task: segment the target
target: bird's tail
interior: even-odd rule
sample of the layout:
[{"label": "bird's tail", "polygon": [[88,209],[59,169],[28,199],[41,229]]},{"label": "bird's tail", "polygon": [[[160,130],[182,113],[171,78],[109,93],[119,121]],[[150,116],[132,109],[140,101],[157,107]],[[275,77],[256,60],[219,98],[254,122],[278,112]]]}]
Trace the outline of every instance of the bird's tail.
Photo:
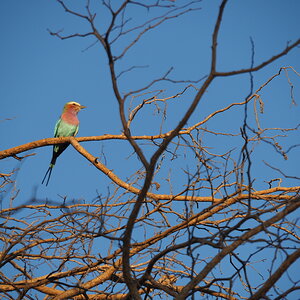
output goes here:
[{"label": "bird's tail", "polygon": [[42,181],[42,184],[44,184],[44,182],[48,174],[48,177],[46,182],[46,186],[48,185],[51,175],[53,167],[54,167],[54,164],[51,163]]}]

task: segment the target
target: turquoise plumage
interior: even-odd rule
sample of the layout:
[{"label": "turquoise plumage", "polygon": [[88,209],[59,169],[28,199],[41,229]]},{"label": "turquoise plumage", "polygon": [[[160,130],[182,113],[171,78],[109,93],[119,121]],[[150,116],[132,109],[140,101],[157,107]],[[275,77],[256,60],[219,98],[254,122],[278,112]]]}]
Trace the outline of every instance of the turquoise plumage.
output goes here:
[{"label": "turquoise plumage", "polygon": [[[77,115],[79,111],[85,107],[76,102],[72,101],[65,104],[62,114],[57,122],[55,126],[54,133],[54,137],[63,137],[74,136],[78,133],[79,127],[79,121]],[[69,146],[69,143],[64,143],[62,144],[54,145],[53,148],[52,158],[48,169],[42,181],[42,185],[43,184],[48,174],[48,176],[46,183],[46,187],[48,184],[51,176],[52,170],[55,164],[57,159],[62,152]]]}]

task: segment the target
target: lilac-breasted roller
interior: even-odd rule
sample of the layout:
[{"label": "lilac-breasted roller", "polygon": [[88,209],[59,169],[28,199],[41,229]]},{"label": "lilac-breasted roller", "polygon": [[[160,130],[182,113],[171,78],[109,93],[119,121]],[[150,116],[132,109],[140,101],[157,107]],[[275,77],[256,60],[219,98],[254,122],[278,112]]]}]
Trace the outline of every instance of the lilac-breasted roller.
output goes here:
[{"label": "lilac-breasted roller", "polygon": [[[54,137],[63,137],[74,136],[78,133],[79,125],[79,121],[77,115],[79,111],[85,107],[76,102],[72,101],[65,104],[63,111],[60,117],[55,126],[54,133]],[[42,184],[43,184],[48,174],[48,178],[46,182],[47,187],[52,171],[57,159],[62,152],[69,146],[69,143],[64,143],[62,144],[58,144],[53,146],[53,152],[51,161],[48,169],[43,179]]]}]

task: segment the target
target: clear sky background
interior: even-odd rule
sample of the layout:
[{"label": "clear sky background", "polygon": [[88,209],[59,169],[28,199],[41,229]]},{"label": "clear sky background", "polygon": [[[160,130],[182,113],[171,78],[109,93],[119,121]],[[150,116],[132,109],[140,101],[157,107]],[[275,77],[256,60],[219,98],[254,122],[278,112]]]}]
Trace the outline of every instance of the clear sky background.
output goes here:
[{"label": "clear sky background", "polygon": [[[53,0],[2,1],[0,7],[1,46],[0,51],[0,122],[1,150],[44,138],[52,137],[54,126],[66,101],[76,101],[88,107],[78,115],[81,123],[78,136],[90,136],[108,134],[120,134],[122,130],[116,100],[113,94],[103,49],[97,44],[92,47],[93,38],[77,38],[62,41],[50,35],[48,29],[55,31],[63,29],[63,34],[86,31],[87,26],[83,21],[65,13],[59,4]],[[119,72],[133,65],[149,66],[124,76],[120,86],[123,92],[137,89],[154,78],[160,76],[173,66],[172,78],[196,80],[206,75],[210,65],[211,36],[220,1],[206,0],[201,3],[202,9],[167,23],[146,35],[128,54],[119,67]],[[253,0],[249,1],[231,0],[227,6],[220,31],[218,69],[224,71],[249,67],[251,62],[251,36],[255,45],[255,64],[259,63],[283,50],[288,42],[299,38],[300,18],[300,0]],[[13,168],[19,168],[15,189],[20,189],[16,204],[28,202],[33,194],[42,201],[46,199],[59,202],[64,195],[71,199],[84,199],[87,203],[97,196],[97,192],[106,191],[107,179],[92,166],[70,146],[58,159],[48,187],[42,186],[41,181],[51,161],[52,146],[33,150],[35,154],[20,163],[11,158],[0,161],[1,172],[8,172]],[[292,105],[287,81],[284,75],[262,93],[266,112],[263,118],[263,126],[293,128],[300,122],[299,95],[300,78],[291,74],[297,106]],[[218,79],[211,87],[190,121],[190,125],[203,119],[207,114],[232,102],[240,102],[247,96],[250,90],[248,74],[234,78]],[[124,181],[139,166],[129,157],[133,150],[123,142],[90,142],[82,144],[94,155],[101,157],[103,150],[109,168],[113,169]],[[290,176],[299,176],[300,163],[298,147],[291,150],[287,161],[263,144],[263,151],[254,158],[258,159],[254,173],[262,176],[261,181],[269,180],[267,167],[260,161],[269,159],[277,168],[283,168]],[[288,55],[258,73],[254,73],[254,91],[283,66],[292,66],[300,73],[300,49],[296,48]],[[137,119],[132,134],[157,134],[153,130],[154,111],[149,110],[144,119]],[[170,108],[164,131],[171,129],[181,115],[189,100],[188,95]],[[244,118],[241,110],[240,118],[227,117],[215,121],[214,129],[238,132]],[[156,87],[165,89],[163,96],[175,95],[181,88],[166,84]],[[282,141],[284,148],[300,143],[300,134],[296,131],[288,142]],[[222,138],[209,140],[210,146],[220,146]],[[9,196],[2,199],[2,206],[8,206]],[[296,184],[292,179],[285,180],[283,185]],[[104,16],[98,23],[101,27],[107,21]],[[136,12],[136,20],[142,17]],[[98,19],[103,17],[98,13]]]},{"label": "clear sky background", "polygon": [[[1,105],[0,116],[1,150],[32,141],[52,136],[54,126],[65,102],[74,100],[88,107],[79,114],[81,124],[78,136],[102,135],[106,133],[119,134],[121,130],[116,101],[113,95],[104,54],[99,44],[85,50],[94,42],[92,38],[83,39],[79,38],[62,41],[50,35],[47,30],[57,31],[63,29],[63,33],[68,34],[78,31],[83,32],[88,27],[83,21],[65,13],[57,1],[17,1],[13,0],[0,2],[1,41],[0,96]],[[201,5],[202,9],[167,23],[145,36],[137,46],[131,50],[122,62],[121,70],[133,65],[148,65],[149,67],[124,77],[121,87],[124,92],[135,89],[174,66],[173,78],[196,80],[207,74],[210,58],[210,46],[212,27],[215,22],[219,1],[203,1]],[[250,36],[255,44],[255,62],[260,62],[283,49],[288,41],[293,41],[299,36],[299,21],[300,1],[266,1],[230,1],[225,12],[219,40],[219,70],[229,70],[249,66],[251,57]],[[95,191],[104,188],[106,183],[103,177],[70,147],[66,151],[58,160],[50,184],[47,188],[39,185],[51,157],[52,147],[45,147],[33,151],[36,155],[23,161],[17,180],[17,188],[21,189],[22,201],[26,200],[32,193],[34,187],[38,187],[38,197],[56,198],[58,194],[86,198],[93,197]],[[232,100],[241,101],[249,91],[249,81],[247,75],[238,78],[218,79],[211,87],[201,106],[193,117],[196,121],[215,109],[223,107]],[[291,106],[287,81],[283,77],[265,92],[266,108],[265,122],[284,120],[276,125],[293,126],[299,122],[299,107]],[[130,151],[123,143],[94,143],[83,144],[96,155],[104,149],[107,153],[108,166],[112,168],[119,166],[118,173],[121,177],[125,175],[123,166],[129,163],[123,160]],[[264,82],[282,66],[293,66],[296,70],[300,70],[299,49],[295,49],[289,54],[255,75],[254,89]],[[144,123],[139,122],[134,134],[151,133],[153,126],[148,120]],[[13,166],[18,167],[19,163],[12,158],[1,162],[1,169],[7,171]],[[170,107],[169,120],[177,120],[183,107]],[[300,165],[299,159],[296,166],[294,160],[290,168],[291,174],[296,176]],[[295,96],[299,95],[298,86],[299,78],[293,76]],[[173,91],[167,84],[165,96],[171,96]],[[224,129],[224,119],[217,125]],[[238,131],[242,117],[235,126]],[[294,134],[296,144],[300,135]]]}]

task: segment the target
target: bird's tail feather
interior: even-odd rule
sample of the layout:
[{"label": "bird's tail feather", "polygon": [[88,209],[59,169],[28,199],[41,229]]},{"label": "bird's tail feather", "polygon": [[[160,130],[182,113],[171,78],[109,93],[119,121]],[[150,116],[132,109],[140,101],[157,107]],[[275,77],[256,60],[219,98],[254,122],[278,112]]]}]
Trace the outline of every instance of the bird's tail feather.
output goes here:
[{"label": "bird's tail feather", "polygon": [[46,186],[48,185],[51,175],[53,167],[54,167],[54,164],[50,164],[50,165],[42,181],[42,184],[44,184],[44,182],[48,174],[48,177],[46,182]]}]

